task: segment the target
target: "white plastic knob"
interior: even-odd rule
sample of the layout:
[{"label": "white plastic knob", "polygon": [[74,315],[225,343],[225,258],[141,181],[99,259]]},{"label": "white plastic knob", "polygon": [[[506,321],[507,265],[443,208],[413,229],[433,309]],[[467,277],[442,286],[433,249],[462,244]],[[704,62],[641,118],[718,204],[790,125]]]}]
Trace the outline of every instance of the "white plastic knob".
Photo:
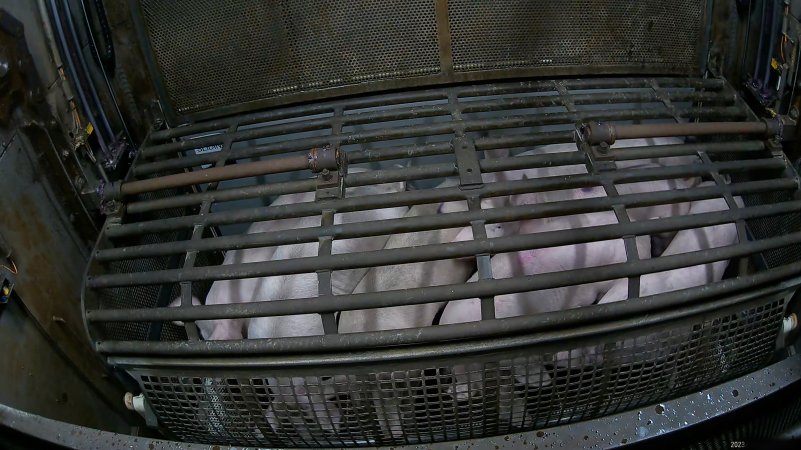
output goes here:
[{"label": "white plastic knob", "polygon": [[135,411],[141,414],[144,414],[145,410],[144,398],[143,393],[135,396],[131,393],[127,392],[124,397],[124,401],[126,408],[130,410]]},{"label": "white plastic knob", "polygon": [[793,313],[783,319],[783,335],[786,336],[791,332],[797,328],[798,324],[797,314]]}]

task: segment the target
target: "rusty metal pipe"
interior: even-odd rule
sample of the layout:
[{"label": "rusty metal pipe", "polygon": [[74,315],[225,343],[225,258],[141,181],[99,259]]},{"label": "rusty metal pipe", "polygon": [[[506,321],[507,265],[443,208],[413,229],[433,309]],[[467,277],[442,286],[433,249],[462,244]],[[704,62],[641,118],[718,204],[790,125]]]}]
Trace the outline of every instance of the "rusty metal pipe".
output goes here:
[{"label": "rusty metal pipe", "polygon": [[307,155],[296,156],[239,164],[235,164],[141,180],[125,182],[120,185],[119,192],[122,196],[126,196],[166,189],[227,180],[307,169],[317,172],[327,169],[334,170],[338,169],[337,152],[328,148],[315,149],[309,151]]},{"label": "rusty metal pipe", "polygon": [[673,123],[657,124],[614,125],[602,122],[591,122],[581,127],[581,133],[585,141],[592,145],[604,143],[611,145],[618,139],[629,139],[665,137],[738,134],[753,135],[761,135],[767,137],[779,134],[781,125],[776,121],[740,122]]}]

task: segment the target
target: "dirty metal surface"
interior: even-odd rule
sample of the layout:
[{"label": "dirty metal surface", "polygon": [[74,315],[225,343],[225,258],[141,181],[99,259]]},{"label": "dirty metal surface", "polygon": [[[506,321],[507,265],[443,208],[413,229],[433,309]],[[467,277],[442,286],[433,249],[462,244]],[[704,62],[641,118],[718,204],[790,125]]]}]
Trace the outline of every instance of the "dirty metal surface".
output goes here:
[{"label": "dirty metal surface", "polygon": [[4,193],[0,206],[0,230],[7,241],[18,270],[15,290],[26,308],[55,346],[88,382],[88,386],[96,392],[115,409],[119,409],[122,392],[108,376],[106,367],[91,351],[83,327],[80,312],[80,291],[90,242],[83,240],[75,230],[75,222],[81,219],[79,213],[68,213],[69,204],[62,197],[73,195],[72,191],[55,188],[49,174],[55,173],[45,164],[59,157],[46,154],[55,150],[48,146],[33,147],[24,135],[17,133],[0,160],[0,192]]},{"label": "dirty metal surface", "polygon": [[141,0],[130,4],[138,38],[169,122],[174,123],[329,97],[425,85],[528,76],[587,75],[591,65],[593,74],[664,74],[700,75],[708,4],[707,0],[684,0],[667,4],[655,0],[635,2],[623,0],[549,2],[512,0],[489,2],[432,0],[335,2],[324,0],[307,0],[264,5],[241,1],[221,3],[209,1],[187,3],[157,0]]},{"label": "dirty metal surface", "polygon": [[[801,379],[801,355],[795,355],[757,371],[704,390],[671,400],[598,419],[567,425],[545,428],[523,433],[513,433],[489,438],[405,446],[393,446],[394,450],[457,449],[493,450],[527,448],[581,448],[585,449],[612,448],[634,443],[649,441],[658,444],[658,438],[691,425],[695,425],[740,409],[761,398],[778,392]],[[255,447],[198,444],[147,438],[107,432],[73,425],[32,414],[0,404],[0,424],[7,426],[54,444],[89,450],[119,447],[135,450],[176,449],[227,450],[247,450]]]},{"label": "dirty metal surface", "polygon": [[0,403],[31,413],[77,425],[81,425],[108,431],[129,432],[130,426],[125,417],[107,405],[85,376],[77,372],[75,364],[68,361],[43,332],[18,298],[13,298],[0,315],[0,346],[3,350],[3,362],[0,366],[0,379],[5,380],[0,389]]}]

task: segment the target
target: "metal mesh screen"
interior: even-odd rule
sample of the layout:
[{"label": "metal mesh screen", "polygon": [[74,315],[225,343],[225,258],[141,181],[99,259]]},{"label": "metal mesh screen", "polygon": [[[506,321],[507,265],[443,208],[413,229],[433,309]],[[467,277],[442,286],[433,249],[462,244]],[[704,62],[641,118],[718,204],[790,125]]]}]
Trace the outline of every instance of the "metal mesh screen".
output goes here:
[{"label": "metal mesh screen", "polygon": [[642,64],[662,67],[668,71],[674,71],[698,58],[697,44],[702,32],[702,21],[706,0],[685,0],[674,2],[632,2],[627,0],[554,2],[550,1],[506,0],[491,2],[464,0],[450,0],[448,5],[453,47],[454,69],[458,71],[565,66],[596,67],[613,66],[627,68]]},{"label": "metal mesh screen", "polygon": [[[754,235],[760,238],[786,235],[790,233],[801,231],[801,216],[792,214],[775,217],[756,219],[749,222],[749,226]],[[765,264],[769,267],[775,267],[797,261],[801,260],[801,245],[792,245],[769,251],[764,253]],[[743,199],[747,205],[768,203],[780,201],[787,201],[793,199],[793,193],[770,193],[761,195],[749,196]]]},{"label": "metal mesh screen", "polygon": [[316,0],[269,2],[236,1],[232,2],[202,1],[184,2],[141,0],[141,7],[151,44],[170,99],[179,113],[199,111],[300,91],[315,90],[367,81],[427,74],[439,71],[434,5],[432,0],[370,0],[355,2]]},{"label": "metal mesh screen", "polygon": [[[169,120],[177,122],[189,121],[195,115],[205,118],[270,105],[277,105],[341,95],[406,87],[525,75],[530,76],[580,74],[619,73],[640,74],[699,74],[706,13],[706,0],[684,0],[677,2],[611,0],[597,1],[526,1],[364,0],[345,2],[314,0],[272,2],[139,0],[133,10],[145,45],[145,53]],[[485,74],[467,73],[485,70]]]},{"label": "metal mesh screen", "polygon": [[593,418],[676,397],[758,368],[770,357],[783,314],[784,300],[774,298],[723,310],[708,316],[609,336],[502,353],[419,363],[363,366],[336,370],[321,368],[310,371],[230,370],[225,372],[139,369],[133,371],[163,424],[187,441],[273,446],[364,445],[388,445],[462,439],[534,429]]}]

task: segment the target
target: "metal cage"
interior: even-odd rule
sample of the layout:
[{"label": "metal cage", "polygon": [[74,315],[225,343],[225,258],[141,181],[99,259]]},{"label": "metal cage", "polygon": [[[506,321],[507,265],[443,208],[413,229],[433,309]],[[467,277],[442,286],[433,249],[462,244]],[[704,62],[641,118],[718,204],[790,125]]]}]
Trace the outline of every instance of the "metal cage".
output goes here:
[{"label": "metal cage", "polygon": [[[702,137],[686,131],[675,144],[628,147],[593,145],[576,132],[581,125],[600,121],[617,126],[730,122],[745,131],[761,127],[725,80],[657,77],[505,82],[392,93],[283,108],[152,132],[126,183],[108,189],[118,198],[116,215],[107,221],[88,269],[83,299],[88,332],[98,351],[137,380],[162,425],[184,441],[275,446],[350,446],[412,444],[497,435],[598,417],[692,392],[766,365],[775,352],[788,297],[801,277],[801,211],[796,174],[766,132],[715,133]],[[495,279],[491,255],[613,239],[631,243],[639,236],[725,224],[736,225],[738,243],[684,254],[640,259],[628,245],[625,262],[563,271]],[[634,295],[642,275],[723,260],[731,261],[721,282],[612,303],[515,317],[495,318],[495,296],[625,278]],[[474,258],[478,281],[334,296],[331,279],[341,270]],[[337,312],[470,299],[480,298],[481,321],[347,334],[338,332]],[[193,306],[191,296],[203,299],[214,281],[314,273],[317,297]],[[319,335],[237,340],[203,340],[198,334],[195,321],[314,314],[324,330]],[[332,241],[461,227],[472,230],[471,240],[332,254]],[[593,213],[612,210],[618,223],[576,229],[493,236],[489,227],[525,220]],[[315,257],[220,265],[225,251],[303,243],[319,243]],[[463,201],[464,210],[335,225],[341,213]],[[630,211],[647,206],[715,199],[725,199],[729,210],[631,221]],[[602,197],[488,207],[481,201],[505,196],[601,187]],[[709,182],[685,189],[623,194],[617,189],[629,183],[695,177]],[[246,234],[243,223],[317,216],[317,226]],[[575,174],[504,180],[493,176],[516,169],[577,167]],[[352,197],[348,188],[403,182],[406,190]],[[639,168],[637,160],[692,157],[692,163]],[[278,195],[313,192],[314,202],[271,205]],[[539,155],[536,149],[545,144],[573,144],[573,150]]]}]

